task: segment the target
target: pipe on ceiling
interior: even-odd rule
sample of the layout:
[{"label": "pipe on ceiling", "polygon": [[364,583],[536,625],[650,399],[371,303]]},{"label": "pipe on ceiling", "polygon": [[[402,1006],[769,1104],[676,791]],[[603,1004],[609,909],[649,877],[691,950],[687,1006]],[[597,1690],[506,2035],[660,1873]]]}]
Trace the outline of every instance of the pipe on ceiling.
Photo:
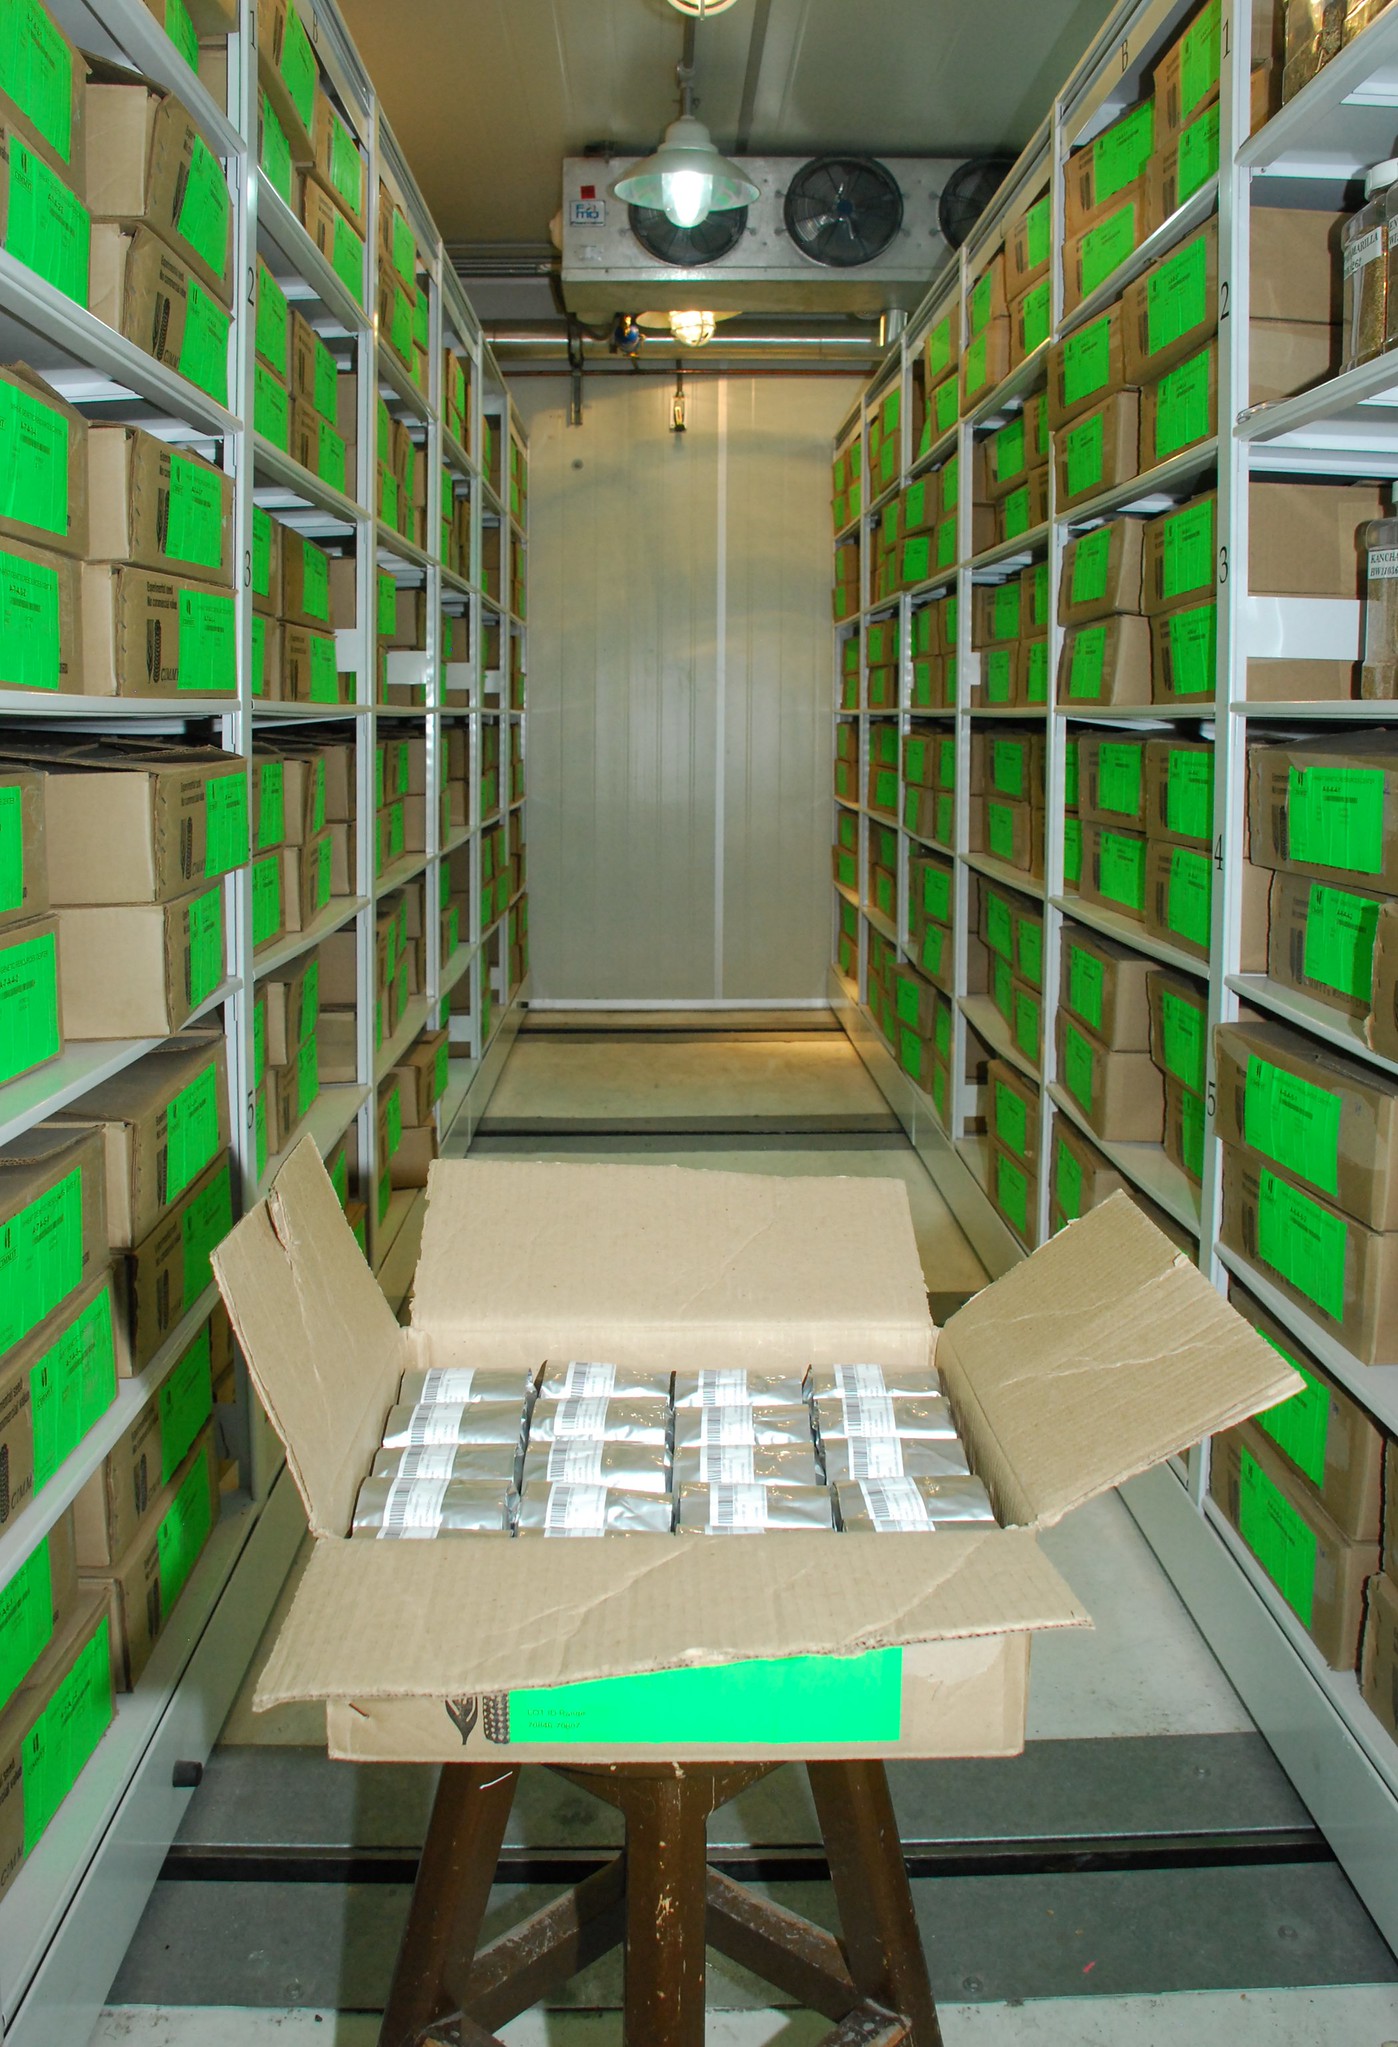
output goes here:
[{"label": "pipe on ceiling", "polygon": [[[687,368],[701,363],[766,361],[785,356],[801,362],[844,362],[869,366],[878,359],[882,347],[877,326],[843,320],[723,325],[703,350],[684,350],[670,334],[644,334],[639,352],[641,361],[685,359]],[[485,326],[484,332],[501,364],[558,360],[566,367],[568,355],[568,327],[565,321],[516,321]],[[582,347],[590,365],[614,357],[608,343],[584,333]]]}]

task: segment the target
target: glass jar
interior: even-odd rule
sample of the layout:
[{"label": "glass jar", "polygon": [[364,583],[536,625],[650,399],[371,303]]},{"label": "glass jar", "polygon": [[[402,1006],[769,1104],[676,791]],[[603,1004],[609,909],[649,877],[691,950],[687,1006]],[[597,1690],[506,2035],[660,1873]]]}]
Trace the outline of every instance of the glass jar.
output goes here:
[{"label": "glass jar", "polygon": [[1398,159],[1391,159],[1374,166],[1365,177],[1365,205],[1345,222],[1341,235],[1343,291],[1342,368],[1347,369],[1372,359],[1384,350],[1387,340],[1388,209],[1386,194],[1398,179]]}]

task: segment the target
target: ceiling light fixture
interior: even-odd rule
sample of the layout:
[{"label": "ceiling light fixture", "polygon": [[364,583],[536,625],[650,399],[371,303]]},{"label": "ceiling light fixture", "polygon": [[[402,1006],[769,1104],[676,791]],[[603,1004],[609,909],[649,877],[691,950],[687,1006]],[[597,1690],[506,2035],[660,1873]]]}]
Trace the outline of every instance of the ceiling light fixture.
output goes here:
[{"label": "ceiling light fixture", "polygon": [[732,6],[736,4],[736,0],[670,0],[670,5],[688,19],[700,21],[727,11]]},{"label": "ceiling light fixture", "polygon": [[681,116],[669,125],[660,146],[653,154],[634,163],[610,187],[611,196],[628,204],[662,210],[677,227],[694,228],[713,211],[747,206],[757,200],[760,190],[739,165],[719,155],[705,126],[692,113],[692,71],[682,64],[678,69],[681,97]]},{"label": "ceiling light fixture", "polygon": [[672,310],[669,315],[670,333],[680,345],[687,348],[698,348],[709,342],[713,337],[716,326],[715,314],[707,310]]}]

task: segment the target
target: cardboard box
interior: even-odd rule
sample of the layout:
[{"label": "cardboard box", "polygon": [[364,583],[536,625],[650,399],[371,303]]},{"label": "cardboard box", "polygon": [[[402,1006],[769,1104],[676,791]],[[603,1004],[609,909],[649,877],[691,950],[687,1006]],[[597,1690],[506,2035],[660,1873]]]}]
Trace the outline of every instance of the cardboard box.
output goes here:
[{"label": "cardboard box", "polygon": [[49,747],[38,757],[44,765],[50,895],[54,905],[142,903],[173,899],[205,878],[220,875],[246,862],[249,853],[247,764],[243,758],[205,747],[123,748],[113,741],[99,747],[78,743]]},{"label": "cardboard box", "polygon": [[1163,1147],[1167,1159],[1178,1168],[1194,1188],[1202,1187],[1205,1129],[1205,1108],[1203,1096],[1185,1087],[1172,1074],[1163,1075],[1165,1093]]},{"label": "cardboard box", "polygon": [[1041,806],[987,794],[972,800],[970,808],[970,851],[987,855],[1031,876],[1041,876],[1043,871],[1044,814]]},{"label": "cardboard box", "polygon": [[1009,306],[1011,368],[1016,368],[1037,351],[1048,339],[1051,329],[1051,308],[1049,283],[1045,276],[1013,299]]},{"label": "cardboard box", "polygon": [[[45,1654],[27,1686],[16,1697],[0,1721],[0,1891],[6,1892],[76,1780],[113,1718],[108,1612],[103,1599],[81,1597],[69,1626]],[[39,1759],[54,1759],[40,1774]]]},{"label": "cardboard box", "polygon": [[1249,334],[1249,396],[1252,406],[1272,403],[1304,391],[1338,373],[1340,367],[1340,329],[1322,324],[1253,320]]},{"label": "cardboard box", "polygon": [[109,1566],[87,1565],[79,1572],[82,1588],[106,1596],[111,1626],[111,1675],[116,1690],[129,1691],[139,1682],[155,1646],[219,1518],[219,1482],[211,1423],[168,1483],[160,1488],[125,1552]]},{"label": "cardboard box", "polygon": [[367,233],[367,168],[353,133],[323,89],[316,86],[312,132],[315,172],[336,199],[360,234]]},{"label": "cardboard box", "polygon": [[0,1493],[0,1526],[6,1527],[45,1486],[116,1398],[118,1375],[127,1365],[123,1330],[114,1301],[112,1271],[106,1267],[10,1352],[0,1373],[0,1453],[4,1460],[5,1483]]},{"label": "cardboard box", "polygon": [[1398,1082],[1333,1052],[1322,1043],[1274,1023],[1221,1024],[1215,1032],[1218,1130],[1223,1142],[1245,1145],[1330,1200],[1347,1214],[1376,1231],[1398,1230]]},{"label": "cardboard box", "polygon": [[309,166],[315,162],[313,135],[318,70],[310,38],[294,0],[257,0],[257,36],[259,83],[272,104],[294,163]]},{"label": "cardboard box", "polygon": [[[229,1143],[228,1076],[222,1032],[198,1031],[174,1037],[81,1097],[81,1121],[100,1126],[105,1148],[107,1236],[113,1248],[128,1248],[147,1235],[175,1200]],[[75,1112],[66,1112],[59,1120],[76,1120]]]},{"label": "cardboard box", "polygon": [[354,701],[355,675],[338,670],[336,640],[333,633],[315,631],[303,626],[285,625],[282,634],[282,696],[289,701],[324,703],[349,703]]},{"label": "cardboard box", "polygon": [[[0,462],[13,481],[0,516],[0,536],[81,559],[88,551],[87,423],[82,414],[63,400],[37,373],[20,363],[0,368]],[[0,106],[7,96],[0,90]]]},{"label": "cardboard box", "polygon": [[1361,889],[1324,885],[1297,874],[1277,873],[1272,876],[1266,970],[1270,978],[1354,1017],[1367,1018],[1373,1004],[1375,1050],[1387,1043],[1390,975],[1385,971],[1380,989],[1379,951],[1374,934],[1385,924],[1387,899]]},{"label": "cardboard box", "polygon": [[1385,490],[1370,483],[1334,484],[1255,482],[1249,490],[1249,587],[1256,592],[1294,596],[1362,598],[1364,594],[1364,553],[1362,533],[1367,522],[1386,518]]},{"label": "cardboard box", "polygon": [[[824,1540],[819,1602],[789,1596],[812,1562],[795,1541],[681,1542],[658,1536],[628,1543],[624,1591],[604,1544],[559,1544],[550,1555],[551,1593],[566,1611],[605,1606],[619,1625],[524,1638],[520,1625],[539,1567],[519,1544],[491,1543],[488,1572],[473,1539],[438,1545],[344,1542],[354,1498],[403,1368],[435,1331],[457,1363],[472,1362],[483,1328],[496,1364],[556,1347],[679,1364],[749,1356],[758,1330],[777,1361],[833,1361],[877,1319],[886,1364],[926,1365],[933,1335],[904,1193],[889,1185],[710,1177],[632,1168],[435,1165],[410,1331],[396,1325],[356,1247],[314,1147],[304,1142],[218,1255],[219,1278],[260,1395],[282,1434],[318,1540],[259,1688],[262,1706],[297,1696],[327,1698],[330,1751],[361,1759],[497,1754],[505,1732],[511,1759],[637,1759],[650,1751],[658,1706],[672,1756],[754,1754],[752,1696],[694,1673],[750,1659],[810,1655],[822,1686],[864,1675],[846,1656],[903,1648],[888,1664],[886,1710],[862,1715],[860,1749],[870,1754],[996,1753],[1023,1740],[1025,1630],[1077,1617],[1028,1532],[1138,1467],[1297,1387],[1295,1377],[1124,1201],[1108,1205],[970,1302],[940,1335],[936,1356],[955,1409],[972,1420],[972,1455],[1007,1527],[947,1537],[933,1584],[923,1551],[845,1534]],[[541,1688],[676,1668],[683,1674],[648,1681],[646,1726],[614,1722],[599,1739],[583,1692],[566,1735]],[[851,1734],[810,1694],[794,1727],[771,1726],[760,1756],[847,1752]],[[660,1226],[667,1249],[637,1268],[635,1232]],[[443,1702],[493,1694],[491,1729]],[[345,1391],[328,1416],[311,1383],[327,1369]],[[1110,1386],[1119,1426],[1084,1427]],[[442,1246],[466,1230],[478,1250],[469,1267]],[[336,1306],[325,1317],[301,1314],[308,1291]],[[706,1298],[703,1325],[690,1321],[696,1291]],[[534,1244],[527,1274],[516,1259],[521,1242]],[[694,1718],[677,1719],[681,1695],[695,1702]]]},{"label": "cardboard box", "polygon": [[286,622],[329,632],[331,626],[330,566],[332,557],[326,551],[289,526],[284,531],[282,541],[282,616]]},{"label": "cardboard box", "polygon": [[1398,1584],[1388,1574],[1378,1574],[1368,1580],[1366,1591],[1367,1602],[1363,1636],[1361,1682],[1361,1695],[1391,1735],[1398,1741]]},{"label": "cardboard box", "polygon": [[1055,432],[1057,498],[1060,508],[1067,508],[1135,477],[1141,465],[1140,397],[1133,389],[1117,392]]},{"label": "cardboard box", "polygon": [[366,257],[365,243],[329,192],[314,179],[306,178],[302,192],[302,218],[307,231],[356,304],[363,307],[366,299],[364,276]]},{"label": "cardboard box", "polygon": [[[1143,918],[1147,932],[1192,957],[1207,960],[1212,930],[1213,865],[1210,851],[1153,839],[1147,842]],[[1242,918],[1242,972],[1258,971],[1267,946],[1266,877],[1258,868],[1245,864]]]},{"label": "cardboard box", "polygon": [[1151,701],[1150,628],[1144,617],[1117,614],[1087,625],[1074,627],[1065,634],[1060,655],[1058,678],[1058,701],[1063,704],[1086,703],[1145,703]]},{"label": "cardboard box", "polygon": [[41,915],[49,905],[43,784],[38,774],[19,768],[0,768],[0,868],[7,880],[0,897],[0,932],[8,933],[10,927]]},{"label": "cardboard box", "polygon": [[1208,1035],[1207,988],[1190,977],[1157,967],[1148,974],[1151,1058],[1164,1075],[1196,1095],[1204,1094],[1208,1076]]},{"label": "cardboard box", "polygon": [[1306,1381],[1304,1391],[1255,1417],[1255,1424],[1283,1459],[1288,1473],[1320,1502],[1342,1533],[1352,1541],[1376,1541],[1382,1520],[1385,1438],[1362,1407],[1319,1366],[1309,1352],[1236,1281],[1230,1282],[1229,1302]]},{"label": "cardboard box", "polygon": [[1047,385],[1047,422],[1056,431],[1084,412],[1099,407],[1126,387],[1124,333],[1120,303],[1107,307],[1099,316],[1055,345],[1050,352]]},{"label": "cardboard box", "polygon": [[142,84],[89,83],[86,89],[87,167],[86,201],[93,219],[147,225],[171,244],[180,259],[227,309],[233,298],[232,200],[222,167],[177,98]]},{"label": "cardboard box", "polygon": [[999,1143],[992,1142],[987,1153],[987,1190],[992,1206],[1026,1248],[1032,1249],[1038,1239],[1038,1175],[1033,1169],[1024,1165]]},{"label": "cardboard box", "polygon": [[283,1066],[293,1059],[298,1048],[316,1029],[321,1013],[321,979],[319,951],[313,951],[287,968],[261,982],[267,996],[267,1064],[272,1068]]},{"label": "cardboard box", "polygon": [[1001,313],[990,319],[987,325],[966,343],[960,366],[960,388],[962,412],[973,409],[982,403],[1010,371],[1010,325],[1007,313]]},{"label": "cardboard box", "polygon": [[1150,232],[1148,179],[1145,173],[1116,194],[1094,222],[1064,243],[1064,314],[1071,315],[1085,299],[1104,287]]},{"label": "cardboard box", "polygon": [[1048,271],[1050,255],[1050,195],[1046,190],[1016,221],[1007,234],[1005,249],[1006,265],[1006,291],[1014,298]]},{"label": "cardboard box", "polygon": [[188,695],[233,696],[237,691],[236,602],[233,592],[212,585],[173,579],[153,571],[103,562],[85,563],[80,570],[81,632],[81,688],[87,695],[162,698]]},{"label": "cardboard box", "polygon": [[135,1540],[155,1498],[170,1483],[212,1418],[215,1373],[231,1369],[232,1357],[227,1322],[220,1308],[197,1332],[160,1387],[157,1397],[145,1404],[129,1428],[77,1496],[73,1510],[78,1568],[84,1571],[115,1563]]},{"label": "cardboard box", "polygon": [[1364,1611],[1364,1584],[1378,1566],[1378,1542],[1354,1543],[1347,1540],[1314,1496],[1297,1483],[1260,1430],[1249,1424],[1214,1440],[1211,1454],[1210,1493],[1333,1669],[1353,1670],[1357,1664]]},{"label": "cardboard box", "polygon": [[1066,922],[1063,929],[1060,992],[1060,1006],[1108,1049],[1143,1053],[1149,1046],[1149,990],[1153,964],[1142,955],[1083,926]]},{"label": "cardboard box", "polygon": [[[0,1358],[9,1362],[16,1346],[43,1325],[107,1268],[103,1151],[98,1130],[50,1122],[39,1125],[0,1149],[0,1344]],[[56,1336],[61,1326],[56,1319],[42,1331],[46,1341]]]},{"label": "cardboard box", "polygon": [[434,1104],[444,1091],[447,1083],[449,1054],[448,1034],[445,1030],[425,1031],[394,1070],[398,1074],[405,1127],[432,1125],[434,1119]]},{"label": "cardboard box", "polygon": [[233,583],[233,478],[209,462],[160,440],[134,426],[97,426],[89,430],[88,441],[90,551],[94,559],[123,562],[230,587]]},{"label": "cardboard box", "polygon": [[1127,383],[1140,387],[1156,381],[1169,369],[1196,354],[1218,330],[1218,225],[1216,215],[1124,289],[1121,302]]},{"label": "cardboard box", "polygon": [[297,398],[290,407],[288,446],[292,459],[335,490],[352,498],[356,495],[354,444],[344,438],[335,426],[325,419],[306,401]]},{"label": "cardboard box", "polygon": [[1207,0],[1196,10],[1188,26],[1157,60],[1153,80],[1159,137],[1174,136],[1219,97],[1221,38],[1219,0]]},{"label": "cardboard box", "polygon": [[1073,537],[1065,548],[1058,598],[1058,621],[1064,625],[1082,624],[1115,613],[1141,612],[1143,539],[1146,528],[1139,519],[1120,518]]},{"label": "cardboard box", "polygon": [[1079,811],[1085,820],[1119,829],[1144,831],[1146,822],[1144,758],[1146,741],[1124,735],[1111,737],[1084,732],[1079,747]]},{"label": "cardboard box", "polygon": [[152,1232],[126,1256],[133,1370],[141,1371],[186,1314],[192,1311],[209,1282],[209,1253],[232,1226],[232,1164],[227,1154],[210,1165],[178,1200]]},{"label": "cardboard box", "polygon": [[1309,741],[1294,745],[1255,746],[1249,749],[1248,816],[1251,858],[1259,865],[1358,887],[1398,894],[1398,749],[1380,733]]},{"label": "cardboard box", "polygon": [[1175,609],[1151,618],[1152,701],[1164,703],[1196,703],[1206,707],[1215,697],[1217,685],[1217,610],[1214,601],[1205,604]]},{"label": "cardboard box", "polygon": [[177,1030],[210,999],[225,977],[226,950],[222,884],[218,883],[164,903],[67,907],[60,912],[60,984],[65,1032],[69,1039],[163,1036]]},{"label": "cardboard box", "polygon": [[1085,902],[1097,904],[1137,923],[1144,922],[1146,887],[1146,842],[1142,833],[1084,821],[1082,827],[1083,855],[1079,892]]},{"label": "cardboard box", "polygon": [[1145,829],[1150,837],[1198,847],[1212,846],[1214,751],[1211,742],[1170,739],[1148,739],[1145,752]]},{"label": "cardboard box", "polygon": [[[286,529],[262,507],[253,506],[252,604],[255,611],[274,617],[280,614],[281,588],[282,539]],[[348,622],[352,626],[354,622],[352,615]]]},{"label": "cardboard box", "polygon": [[192,293],[190,269],[153,229],[96,221],[91,233],[89,310],[159,362],[181,374],[223,406],[229,403],[228,354],[232,315],[197,285]]},{"label": "cardboard box", "polygon": [[1217,343],[1211,341],[1196,353],[1167,371],[1160,379],[1141,387],[1140,464],[1144,472],[1214,434],[1217,429]]},{"label": "cardboard box", "polygon": [[1024,481],[1008,493],[993,510],[994,530],[991,536],[979,530],[983,520],[992,516],[988,507],[977,506],[973,509],[972,553],[982,552],[991,545],[1027,535],[1047,522],[1049,506],[1049,465],[1043,462],[1029,471]]},{"label": "cardboard box", "polygon": [[[1211,491],[1191,499],[1175,509],[1145,523],[1143,531],[1142,579],[1142,608],[1149,616],[1212,597],[1216,589],[1217,566],[1215,555],[1216,494]],[[1284,488],[1288,501],[1303,494],[1292,485]],[[1259,497],[1258,486],[1252,486],[1250,514]]]},{"label": "cardboard box", "polygon": [[1108,1141],[1160,1143],[1162,1135],[1164,1108],[1163,1078],[1146,1053],[1111,1050],[1060,1010],[1056,1019],[1056,1038],[1061,1086],[1098,1137]]},{"label": "cardboard box", "polygon": [[73,561],[11,538],[0,544],[0,598],[9,627],[0,643],[0,688],[54,693],[78,691],[82,665],[82,646],[77,565]]},{"label": "cardboard box", "polygon": [[1067,160],[1064,173],[1064,235],[1072,237],[1120,203],[1120,196],[1135,185],[1145,168],[1156,144],[1156,109],[1154,100],[1148,97],[1126,111],[1085,146],[1074,151]]},{"label": "cardboard box", "polygon": [[1056,1107],[1053,1112],[1050,1157],[1050,1230],[1053,1235],[1066,1224],[1077,1220],[1118,1192],[1129,1190],[1127,1181],[1068,1116]]},{"label": "cardboard box", "polygon": [[1034,1168],[1040,1153],[1039,1112],[1040,1095],[1038,1087],[1005,1061],[993,1058],[987,1067],[988,1115],[989,1133],[996,1144],[1011,1155],[1021,1166]]}]

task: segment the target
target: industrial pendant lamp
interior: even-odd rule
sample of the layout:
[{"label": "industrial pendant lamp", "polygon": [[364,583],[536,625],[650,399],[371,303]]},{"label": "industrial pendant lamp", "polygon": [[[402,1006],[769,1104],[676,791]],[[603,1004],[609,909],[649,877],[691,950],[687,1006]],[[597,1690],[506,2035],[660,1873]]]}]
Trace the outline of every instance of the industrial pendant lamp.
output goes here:
[{"label": "industrial pendant lamp", "polygon": [[699,225],[711,211],[747,206],[759,197],[759,189],[740,166],[718,154],[706,127],[692,113],[691,72],[684,66],[679,67],[681,116],[670,124],[657,151],[635,163],[609,188],[613,197],[629,204],[663,211],[676,227],[689,228]]}]

